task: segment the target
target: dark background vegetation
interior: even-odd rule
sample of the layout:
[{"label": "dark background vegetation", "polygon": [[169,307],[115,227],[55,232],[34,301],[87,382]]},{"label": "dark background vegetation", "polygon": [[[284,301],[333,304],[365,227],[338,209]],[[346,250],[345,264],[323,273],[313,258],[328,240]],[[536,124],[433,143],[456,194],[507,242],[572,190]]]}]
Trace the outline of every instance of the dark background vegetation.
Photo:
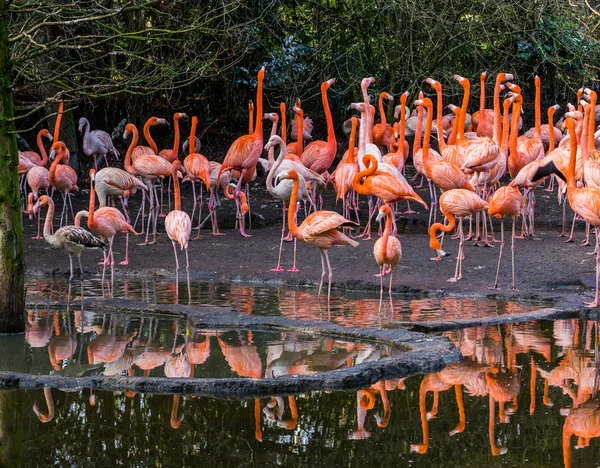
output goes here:
[{"label": "dark background vegetation", "polygon": [[[450,78],[455,72],[473,80],[471,108],[478,106],[478,74],[487,69],[490,101],[493,76],[499,71],[515,73],[517,83],[524,87],[526,126],[532,117],[533,76],[542,76],[544,106],[574,100],[574,91],[583,85],[597,88],[600,51],[597,15],[592,4],[579,0],[432,0],[161,0],[47,0],[34,2],[24,0],[11,2],[9,28],[14,71],[14,90],[18,132],[32,144],[39,128],[53,124],[46,116],[56,112],[58,97],[62,97],[73,113],[63,121],[63,136],[74,154],[79,146],[75,126],[79,116],[87,116],[94,127],[110,131],[125,117],[139,126],[151,115],[170,117],[176,110],[199,116],[202,152],[213,159],[221,159],[232,140],[247,131],[247,100],[254,97],[258,67],[265,65],[265,112],[277,110],[280,100],[290,104],[301,97],[306,114],[314,118],[316,138],[326,135],[318,84],[332,76],[338,80],[329,93],[337,131],[341,130],[348,103],[359,98],[359,81],[366,76],[375,76],[374,93],[384,89],[396,95],[409,89],[412,100],[429,75],[443,82],[448,101],[459,103],[461,92]],[[157,128],[154,132],[160,149],[170,145],[172,129]],[[125,145],[120,138],[115,142],[118,148]]]}]

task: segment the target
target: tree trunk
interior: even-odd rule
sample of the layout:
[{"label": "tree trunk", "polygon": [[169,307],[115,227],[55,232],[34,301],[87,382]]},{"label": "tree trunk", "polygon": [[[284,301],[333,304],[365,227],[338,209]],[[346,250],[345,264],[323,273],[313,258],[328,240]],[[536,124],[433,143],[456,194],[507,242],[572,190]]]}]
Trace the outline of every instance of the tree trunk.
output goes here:
[{"label": "tree trunk", "polygon": [[24,254],[20,200],[19,181],[17,170],[18,156],[13,115],[12,70],[8,40],[8,3],[0,0],[0,333],[24,332],[24,305],[25,299],[24,276]]}]

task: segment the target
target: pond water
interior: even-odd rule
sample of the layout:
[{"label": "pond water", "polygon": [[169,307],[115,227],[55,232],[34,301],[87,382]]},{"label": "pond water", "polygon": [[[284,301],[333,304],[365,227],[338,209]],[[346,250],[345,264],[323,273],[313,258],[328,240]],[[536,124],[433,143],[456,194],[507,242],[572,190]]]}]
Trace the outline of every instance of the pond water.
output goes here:
[{"label": "pond water", "polygon": [[[48,390],[0,392],[2,464],[9,466],[233,466],[341,466],[494,467],[549,466],[598,467],[600,462],[600,402],[597,398],[599,357],[597,321],[564,320],[480,327],[444,333],[463,354],[463,361],[434,374],[380,382],[357,392],[309,392],[282,398],[266,398],[234,401],[146,394]],[[213,356],[219,368],[232,371],[215,331],[190,332],[182,322],[156,318],[111,317],[85,311],[82,331],[75,306],[71,325],[65,311],[58,311],[58,337],[54,312],[48,312],[47,343],[72,331],[88,348],[77,347],[72,356],[87,365],[89,344],[103,335],[100,330],[117,329],[122,336],[140,330],[141,338],[157,340],[172,355],[172,350],[193,342],[210,343],[210,357],[193,371],[200,376]],[[295,317],[294,309],[282,299],[301,292],[237,286],[197,284],[191,290],[198,303],[224,303],[253,314],[267,313]],[[29,340],[17,336],[0,338],[0,345],[8,368],[19,365],[31,372],[47,372],[54,367],[47,346],[33,347]],[[226,331],[222,340],[254,346],[265,370],[288,340],[303,341],[303,336]],[[373,298],[337,298],[333,321],[361,324],[377,323],[377,299],[371,313]],[[326,338],[305,345],[330,357],[357,360],[358,353],[348,357],[349,348],[361,346]],[[471,299],[439,300],[446,305],[436,311],[434,301],[425,307],[431,316],[461,315],[478,307],[470,304]],[[128,293],[132,298],[174,302],[166,283],[158,283],[148,295],[147,285],[136,284]],[[65,294],[60,283],[37,285],[32,289],[45,296]],[[301,302],[302,318],[318,318],[319,311],[310,310],[307,303],[315,300],[307,295]],[[395,319],[410,311],[412,301],[397,301],[393,312]],[[510,314],[512,304],[485,304],[486,309]],[[352,303],[363,300],[366,305],[363,316],[352,310]],[[165,363],[151,370],[150,375],[165,375]],[[133,347],[137,334],[125,347],[124,354]],[[383,355],[390,350],[372,349]]]}]

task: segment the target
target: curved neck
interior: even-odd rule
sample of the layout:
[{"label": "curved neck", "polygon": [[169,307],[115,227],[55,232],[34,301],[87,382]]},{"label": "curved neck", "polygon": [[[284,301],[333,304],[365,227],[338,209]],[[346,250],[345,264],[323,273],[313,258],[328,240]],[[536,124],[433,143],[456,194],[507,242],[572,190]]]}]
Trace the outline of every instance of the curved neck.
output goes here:
[{"label": "curved neck", "polygon": [[363,171],[359,171],[354,177],[352,181],[352,185],[354,190],[358,193],[362,195],[366,195],[370,196],[372,194],[363,188],[363,184],[361,184],[361,180],[372,175],[376,172],[378,168],[378,164],[376,159],[373,155],[369,159],[370,163],[369,167],[364,169]]},{"label": "curved neck", "polygon": [[393,255],[393,253],[388,252],[388,242],[389,238],[392,228],[392,215],[391,210],[386,211],[386,221],[384,231],[381,239],[382,241],[382,249],[384,261],[389,261]]},{"label": "curved neck", "polygon": [[439,223],[435,223],[431,226],[429,231],[430,243],[430,248],[437,250],[441,249],[441,245],[437,239],[437,232],[440,231],[447,233],[451,232],[455,228],[456,224],[456,219],[454,215],[450,212],[446,212],[442,214],[444,214],[448,220],[448,224],[446,225]]},{"label": "curved neck", "polygon": [[384,126],[387,124],[386,116],[383,105],[384,93],[380,93],[378,100],[378,105],[380,114],[381,122]]},{"label": "curved neck", "polygon": [[299,187],[299,181],[297,175],[293,180],[293,185],[292,192],[290,198],[288,212],[288,227],[293,236],[298,239],[299,232],[296,224],[295,217],[295,209],[297,200],[297,196]]},{"label": "curved neck", "polygon": [[[270,168],[273,165],[274,161],[274,147],[270,147],[268,151],[268,164]],[[277,120],[273,120],[272,123],[272,127],[271,131],[270,136],[272,136],[276,135],[277,131],[277,124],[278,124]]]},{"label": "curved neck", "polygon": [[554,124],[553,117],[555,112],[555,108],[553,106],[548,109],[548,123],[549,145],[549,153],[553,151],[555,149],[555,145],[554,130],[555,129]]},{"label": "curved neck", "polygon": [[421,148],[421,138],[423,118],[423,107],[419,106],[417,110],[417,121],[414,138],[413,149],[413,157]]},{"label": "curved neck", "polygon": [[287,126],[286,111],[286,107],[284,103],[281,103],[280,107],[281,119],[281,137],[284,143],[287,143]]},{"label": "curved neck", "polygon": [[355,153],[355,141],[357,121],[354,116],[351,121],[352,126],[349,141],[348,153],[348,157],[347,162],[350,164],[356,164]]},{"label": "curved neck", "polygon": [[157,145],[156,144],[152,138],[151,134],[150,133],[150,128],[152,124],[151,120],[148,120],[144,126],[143,129],[143,134],[150,147],[154,152],[154,153],[158,153]]},{"label": "curved neck", "polygon": [[43,144],[43,131],[42,129],[39,133],[38,131],[37,140],[37,144],[39,152],[41,156],[41,160],[39,164],[40,166],[44,166],[47,164],[48,160],[48,156]]},{"label": "curved neck", "polygon": [[332,116],[329,104],[328,102],[327,91],[328,88],[326,86],[322,86],[321,92],[322,94],[322,103],[326,119],[327,129],[327,143],[330,145],[336,145],[335,133],[334,128]]},{"label": "curved neck", "polygon": [[180,142],[179,117],[174,117],[174,142],[172,152],[171,162],[177,159],[178,159],[178,154]]},{"label": "curved neck", "polygon": [[263,122],[262,118],[263,112],[263,98],[262,94],[263,86],[263,81],[264,77],[262,73],[259,74],[258,82],[256,100],[256,124],[254,130],[255,135],[259,136],[262,147],[263,133]]},{"label": "curved neck", "polygon": [[[437,100],[436,114],[437,124],[437,133],[440,152],[444,151],[446,144],[445,140],[444,140],[442,120],[443,107],[442,88],[440,83],[439,88],[436,88]],[[480,120],[481,123],[481,117]]]},{"label": "curved neck", "polygon": [[181,212],[181,206],[180,187],[178,175],[178,171],[176,165],[172,165],[172,170],[171,170],[173,182],[174,198],[174,209]]},{"label": "curved neck", "polygon": [[88,135],[90,130],[90,124],[87,118],[84,118],[84,134],[83,138],[85,139]]},{"label": "curved neck", "polygon": [[480,77],[480,99],[479,114],[479,118],[478,127],[484,125],[485,115],[485,83],[486,77],[483,73]]},{"label": "curved neck", "polygon": [[457,137],[457,140],[462,140],[464,137],[464,131],[468,106],[470,95],[470,83],[466,80],[460,84],[464,87],[464,94],[462,103],[461,108],[461,113]]},{"label": "curved neck", "polygon": [[[275,178],[276,173],[281,165],[285,158],[286,149],[286,145],[282,142],[278,142],[277,146],[279,147],[279,152],[276,160],[275,161],[273,167],[269,171],[267,175],[266,185],[271,188],[275,188],[275,184],[273,182]],[[269,148],[269,154],[271,158],[274,151],[274,147]]]},{"label": "curved neck", "polygon": [[132,139],[129,146],[125,157],[124,166],[125,170],[129,173],[133,173],[134,171],[131,163],[133,151],[138,142],[139,137],[137,128],[133,126],[132,133]]},{"label": "curved neck", "polygon": [[61,153],[57,152],[54,159],[51,164],[49,171],[49,178],[52,182],[52,180],[55,176],[56,171],[59,164],[63,158],[64,154],[61,149]]},{"label": "curved neck", "polygon": [[54,203],[51,198],[48,201],[48,208],[44,225],[43,235],[46,241],[50,242],[50,240],[54,237],[52,233],[53,230],[52,223],[54,211]]},{"label": "curved neck", "polygon": [[189,154],[195,154],[195,136],[197,124],[197,119],[193,119],[192,122],[190,133],[189,146]]},{"label": "curved neck", "polygon": [[62,119],[62,116],[64,108],[64,102],[61,100],[59,103],[58,113],[56,118],[54,132],[53,137],[53,141],[59,141],[60,128]]}]

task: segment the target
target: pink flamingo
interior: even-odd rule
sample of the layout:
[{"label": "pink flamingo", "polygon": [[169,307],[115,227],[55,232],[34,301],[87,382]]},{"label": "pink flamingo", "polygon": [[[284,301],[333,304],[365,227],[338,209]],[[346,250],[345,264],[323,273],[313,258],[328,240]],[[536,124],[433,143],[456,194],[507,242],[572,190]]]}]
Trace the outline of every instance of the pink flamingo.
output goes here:
[{"label": "pink flamingo", "polygon": [[[186,177],[184,181],[188,180],[192,182],[193,196],[193,209],[191,217],[193,219],[197,204],[197,199],[195,187],[195,182],[204,182],[206,189],[210,191],[211,183],[211,167],[207,158],[201,154],[195,152],[195,133],[198,121],[197,117],[193,115],[192,119],[190,135],[189,155],[184,159],[183,163],[186,173]],[[200,204],[198,218],[198,233],[195,239],[200,239],[200,234],[201,217],[203,204],[202,198],[203,189],[200,183]]]},{"label": "pink flamingo", "polygon": [[[178,176],[178,172],[181,167],[181,163],[177,160],[172,163],[172,173],[174,189],[174,210],[170,211],[165,219],[165,229],[169,238],[172,242],[176,264],[176,275],[179,270],[179,265],[176,248],[176,243],[178,243],[181,249],[185,250],[187,279],[189,285],[189,271],[188,244],[191,234],[191,220],[189,215],[185,212],[181,210],[181,205],[180,190]],[[193,138],[191,145],[193,148]]]},{"label": "pink flamingo", "polygon": [[128,245],[129,231],[137,236],[137,233],[127,221],[122,213],[116,209],[111,207],[103,207],[96,210],[95,207],[96,198],[95,191],[95,179],[96,171],[92,168],[89,173],[91,182],[90,187],[90,194],[87,227],[95,234],[107,239],[109,243],[109,251],[104,255],[103,270],[103,278],[104,278],[106,267],[110,261],[111,269],[111,275],[114,266],[113,245],[115,234],[121,232],[126,232],[126,249],[125,260],[119,263],[126,266],[129,262],[128,257]]},{"label": "pink flamingo", "polygon": [[[68,216],[67,209],[68,202],[74,219],[74,214],[71,202],[69,196],[70,192],[74,190],[78,190],[77,183],[77,175],[73,169],[68,165],[70,154],[65,144],[61,141],[55,141],[51,148],[50,159],[54,159],[49,170],[49,180],[52,186],[57,190],[62,193],[63,201],[63,208],[60,220],[61,227],[64,215],[66,225]],[[64,159],[66,164],[59,164]]]}]

